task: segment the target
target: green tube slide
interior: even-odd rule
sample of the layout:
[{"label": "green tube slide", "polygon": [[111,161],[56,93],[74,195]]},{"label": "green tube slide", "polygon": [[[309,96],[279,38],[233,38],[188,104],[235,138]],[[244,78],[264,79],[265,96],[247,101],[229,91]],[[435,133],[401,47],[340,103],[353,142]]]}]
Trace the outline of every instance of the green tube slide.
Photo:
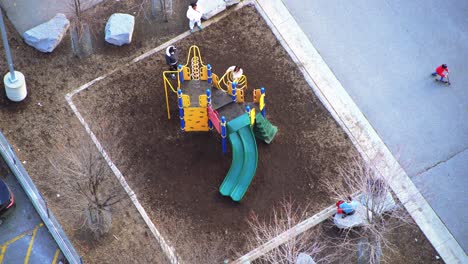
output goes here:
[{"label": "green tube slide", "polygon": [[225,196],[230,196],[235,201],[240,201],[245,194],[255,174],[258,161],[258,155],[256,142],[254,134],[250,125],[250,121],[248,115],[244,114],[231,121],[227,124],[229,141],[230,141],[232,149],[232,165],[220,187],[220,193]]}]

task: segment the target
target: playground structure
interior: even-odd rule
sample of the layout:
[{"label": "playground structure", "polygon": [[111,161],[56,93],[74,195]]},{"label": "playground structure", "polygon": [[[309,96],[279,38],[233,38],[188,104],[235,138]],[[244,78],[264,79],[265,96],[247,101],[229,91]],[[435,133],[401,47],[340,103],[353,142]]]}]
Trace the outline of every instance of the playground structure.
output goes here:
[{"label": "playground structure", "polygon": [[[186,65],[178,64],[178,71],[164,71],[163,75],[168,119],[171,119],[168,90],[176,94],[179,111],[180,126],[182,131],[189,132],[217,130],[221,137],[223,154],[227,153],[227,138],[230,142],[232,151],[232,164],[225,178],[220,187],[220,193],[225,196],[229,196],[235,201],[240,201],[245,194],[256,172],[258,157],[256,138],[260,139],[269,144],[277,132],[277,127],[272,125],[266,118],[265,88],[253,89],[253,102],[245,102],[244,94],[247,90],[247,77],[244,75],[234,80],[232,72],[227,72],[220,78],[212,72],[211,64],[204,64],[198,47],[193,45],[189,48]],[[167,77],[176,74],[177,80],[171,80]],[[198,98],[198,102],[192,102],[192,98]],[[173,85],[177,81],[177,86]]]}]

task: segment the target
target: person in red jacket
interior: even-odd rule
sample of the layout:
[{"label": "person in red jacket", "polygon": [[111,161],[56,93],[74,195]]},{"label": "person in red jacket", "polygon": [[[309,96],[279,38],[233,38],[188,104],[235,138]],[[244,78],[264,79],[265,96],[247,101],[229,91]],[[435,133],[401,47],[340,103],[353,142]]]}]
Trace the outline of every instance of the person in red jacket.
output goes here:
[{"label": "person in red jacket", "polygon": [[435,72],[432,73],[432,77],[433,76],[439,75],[440,77],[440,81],[446,83],[448,83],[448,81],[445,81],[444,78],[448,75],[449,71],[448,66],[445,64],[443,64],[436,68]]}]

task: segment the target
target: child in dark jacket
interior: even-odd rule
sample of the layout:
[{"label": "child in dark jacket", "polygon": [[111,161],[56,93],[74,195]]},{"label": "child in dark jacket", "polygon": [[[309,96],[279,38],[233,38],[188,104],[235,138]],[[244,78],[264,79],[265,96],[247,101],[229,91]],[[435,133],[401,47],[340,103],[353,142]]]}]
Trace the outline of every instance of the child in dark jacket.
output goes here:
[{"label": "child in dark jacket", "polygon": [[[171,45],[166,50],[165,58],[167,63],[169,67],[169,71],[177,71],[178,58],[176,52],[177,50],[175,46]],[[173,72],[171,75],[172,79],[176,79],[176,76]]]}]

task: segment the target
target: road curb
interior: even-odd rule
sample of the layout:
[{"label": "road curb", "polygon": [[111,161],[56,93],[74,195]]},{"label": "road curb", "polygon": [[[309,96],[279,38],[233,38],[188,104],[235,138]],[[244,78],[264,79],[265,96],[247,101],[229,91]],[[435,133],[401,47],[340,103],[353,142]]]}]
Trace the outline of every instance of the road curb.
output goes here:
[{"label": "road curb", "polygon": [[411,180],[346,91],[289,12],[281,0],[256,0],[256,7],[280,42],[297,65],[312,89],[337,122],[344,130],[363,157],[374,164],[381,174],[388,178],[392,177],[390,184],[392,189],[407,210],[431,243],[446,263],[467,263],[468,259],[462,248],[455,239],[415,186]]},{"label": "road curb", "polygon": [[74,264],[83,264],[82,259],[75,249],[65,233],[62,227],[49,208],[46,201],[42,196],[35,185],[11,146],[0,131],[0,154],[3,158],[25,192],[27,196],[51,235],[59,247],[68,262]]}]

